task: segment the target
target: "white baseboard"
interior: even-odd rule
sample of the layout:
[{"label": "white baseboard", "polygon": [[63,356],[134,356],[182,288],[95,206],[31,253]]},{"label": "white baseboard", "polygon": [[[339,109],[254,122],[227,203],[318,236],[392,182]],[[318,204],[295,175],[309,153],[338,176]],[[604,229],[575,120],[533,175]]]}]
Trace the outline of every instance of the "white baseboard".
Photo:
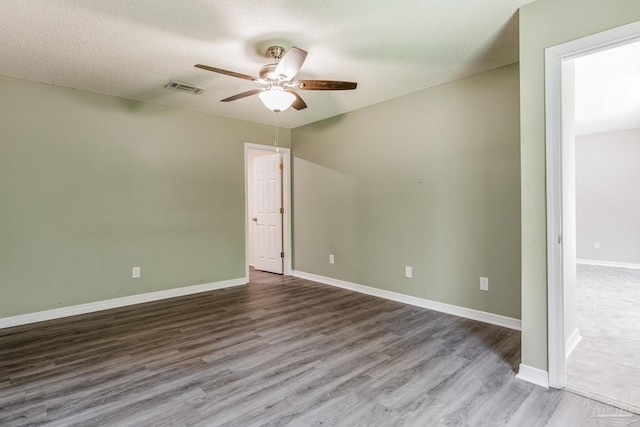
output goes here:
[{"label": "white baseboard", "polygon": [[153,292],[106,300],[83,304],[14,316],[4,318],[0,318],[0,329],[72,316],[82,314],[149,302],[204,292],[235,286],[247,284],[247,278],[238,278],[222,281]]},{"label": "white baseboard", "polygon": [[521,329],[521,320],[499,315],[438,302],[394,292],[371,287],[349,282],[294,270],[292,274],[297,277],[370,295],[399,302],[453,315],[520,331]]},{"label": "white baseboard", "polygon": [[640,264],[628,263],[617,262],[587,259],[577,259],[576,262],[577,264],[592,265],[609,267],[613,267],[633,269],[640,269]]},{"label": "white baseboard", "polygon": [[549,379],[548,372],[543,370],[526,365],[520,363],[519,367],[519,371],[516,377],[521,380],[532,383],[536,385],[541,386],[545,388],[549,388]]},{"label": "white baseboard", "polygon": [[582,339],[582,337],[579,332],[579,328],[576,328],[568,338],[567,338],[565,346],[566,350],[566,358],[567,360],[570,356]]}]

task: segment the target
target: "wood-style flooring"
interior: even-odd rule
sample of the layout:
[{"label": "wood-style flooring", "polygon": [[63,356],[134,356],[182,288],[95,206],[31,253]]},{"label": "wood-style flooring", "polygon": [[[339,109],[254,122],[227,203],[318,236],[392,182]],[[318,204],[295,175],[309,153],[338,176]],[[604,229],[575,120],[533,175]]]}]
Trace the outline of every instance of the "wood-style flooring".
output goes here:
[{"label": "wood-style flooring", "polygon": [[598,426],[604,405],[564,391],[548,390],[514,378],[520,359],[520,336],[519,332],[295,278],[254,272],[249,285],[0,330],[0,426],[9,426],[343,426]]}]

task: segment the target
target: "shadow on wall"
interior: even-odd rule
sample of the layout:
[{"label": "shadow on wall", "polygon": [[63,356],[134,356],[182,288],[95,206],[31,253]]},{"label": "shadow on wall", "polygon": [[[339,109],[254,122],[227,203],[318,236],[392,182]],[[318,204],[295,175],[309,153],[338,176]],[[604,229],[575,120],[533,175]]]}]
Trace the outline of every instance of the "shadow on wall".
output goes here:
[{"label": "shadow on wall", "polygon": [[[296,257],[295,269],[350,281],[356,279],[353,273],[360,270],[359,258],[347,256],[359,252],[359,246],[363,240],[360,226],[362,213],[359,202],[361,191],[357,182],[353,177],[329,168],[294,156],[295,184],[293,190],[295,231],[294,236],[295,253],[305,253],[305,257]],[[316,263],[322,267],[319,271],[311,260],[327,260],[330,254],[334,255],[336,261],[334,265],[327,262]]]}]

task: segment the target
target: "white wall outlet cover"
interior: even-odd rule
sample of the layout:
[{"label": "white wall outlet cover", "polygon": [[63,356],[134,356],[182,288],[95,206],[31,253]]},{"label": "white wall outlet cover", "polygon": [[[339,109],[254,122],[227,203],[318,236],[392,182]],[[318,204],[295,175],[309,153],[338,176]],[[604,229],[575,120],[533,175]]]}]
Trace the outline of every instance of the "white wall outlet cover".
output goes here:
[{"label": "white wall outlet cover", "polygon": [[596,249],[600,249],[600,242],[596,242],[598,241],[594,242],[594,248]]},{"label": "white wall outlet cover", "polygon": [[405,277],[410,278],[412,277],[412,267],[410,266],[405,266]]},{"label": "white wall outlet cover", "polygon": [[329,262],[330,264],[334,264],[335,261],[334,256],[335,255],[331,254],[329,256]]},{"label": "white wall outlet cover", "polygon": [[482,277],[480,277],[480,290],[487,291],[489,290],[489,285],[488,278]]},{"label": "white wall outlet cover", "polygon": [[141,276],[141,274],[140,267],[133,267],[132,270],[132,278],[140,278]]}]

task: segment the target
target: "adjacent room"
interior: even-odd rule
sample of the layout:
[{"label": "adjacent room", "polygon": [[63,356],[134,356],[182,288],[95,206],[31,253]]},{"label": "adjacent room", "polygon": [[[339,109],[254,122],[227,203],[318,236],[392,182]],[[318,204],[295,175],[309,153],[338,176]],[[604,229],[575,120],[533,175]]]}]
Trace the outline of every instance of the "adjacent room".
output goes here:
[{"label": "adjacent room", "polygon": [[565,390],[549,379],[553,369],[548,333],[553,324],[548,308],[544,49],[599,34],[640,39],[640,3],[620,0],[614,9],[606,0],[553,0],[427,1],[354,3],[301,1],[95,2],[29,0],[5,5],[0,21],[0,307],[0,425],[139,425],[216,426],[308,425],[429,426],[435,425],[582,426],[602,415],[639,420],[631,408]]},{"label": "adjacent room", "polygon": [[640,208],[636,202],[640,198],[633,183],[640,181],[640,104],[634,94],[640,90],[638,71],[640,67],[640,43],[636,42],[610,48],[575,60],[575,156],[571,161],[575,163],[575,257],[570,261],[577,264],[575,271],[575,292],[569,292],[570,306],[575,308],[575,326],[572,331],[574,347],[568,349],[567,372],[567,387],[585,394],[597,394],[614,401],[640,408],[640,366],[637,357],[640,351],[640,324],[636,304],[640,290],[640,228],[637,224]]}]

